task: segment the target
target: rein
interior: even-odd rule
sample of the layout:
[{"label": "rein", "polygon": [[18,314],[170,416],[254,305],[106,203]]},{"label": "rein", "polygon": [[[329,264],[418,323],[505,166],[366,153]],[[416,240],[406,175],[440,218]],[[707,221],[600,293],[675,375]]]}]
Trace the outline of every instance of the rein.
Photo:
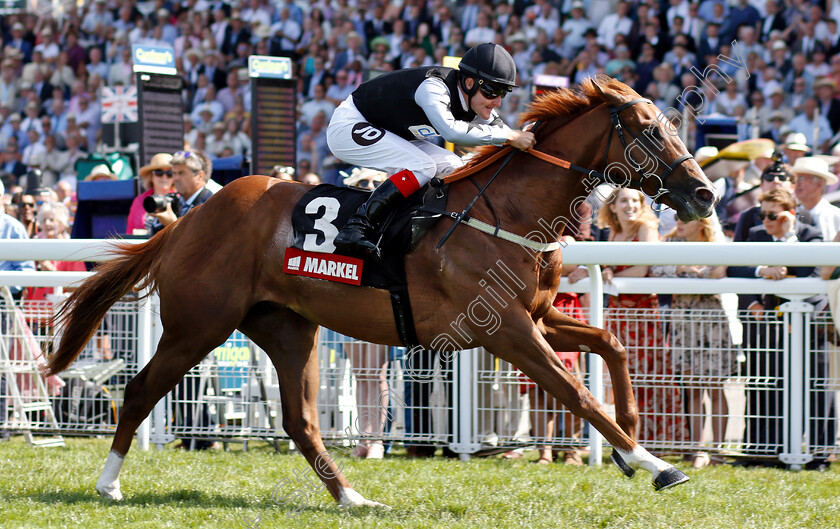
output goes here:
[{"label": "rein", "polygon": [[[518,235],[500,229],[498,225],[494,228],[487,224],[469,217],[468,213],[488,187],[517,152],[513,147],[507,146],[476,164],[443,177],[441,185],[458,181],[468,177],[493,164],[507,155],[500,166],[476,196],[461,213],[447,213],[455,222],[435,247],[440,248],[451,235],[461,222],[481,231],[530,248],[540,252],[553,251],[560,247],[560,243],[540,244]],[[564,169],[570,169],[596,179],[601,183],[610,183],[609,177],[602,172],[582,167],[539,150],[532,148],[524,152],[546,162]],[[653,104],[652,100],[645,98],[637,98],[619,105],[609,107],[610,117],[612,126],[616,131],[625,150],[628,146],[624,133],[624,126],[619,113],[623,110],[639,103]],[[656,175],[663,184],[665,179],[684,162],[695,158],[689,153],[683,154],[669,165],[650,149],[645,149],[658,163],[667,168],[663,175]],[[642,171],[643,167],[628,153],[629,161],[634,164],[633,170],[643,178],[647,176]],[[613,135],[609,134],[605,151],[603,165],[607,163]],[[630,181],[626,185],[632,188],[642,190],[642,181]],[[660,197],[669,191],[661,186],[652,201],[658,202]],[[627,133],[637,142],[641,139],[628,128]],[[531,130],[536,130],[541,122],[536,122]]]}]

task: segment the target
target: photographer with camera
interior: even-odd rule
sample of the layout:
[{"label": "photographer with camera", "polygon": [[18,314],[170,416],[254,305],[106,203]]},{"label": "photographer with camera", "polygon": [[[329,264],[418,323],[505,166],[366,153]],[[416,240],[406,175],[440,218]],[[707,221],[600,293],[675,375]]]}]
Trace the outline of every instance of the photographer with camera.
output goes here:
[{"label": "photographer with camera", "polygon": [[212,164],[209,158],[203,153],[199,151],[180,151],[174,154],[170,162],[172,169],[173,185],[177,195],[167,195],[163,197],[152,197],[144,201],[144,207],[148,213],[159,221],[160,225],[152,228],[151,236],[187,213],[193,208],[204,203],[214,194],[207,186],[212,168]]},{"label": "photographer with camera", "polygon": [[158,153],[153,156],[147,165],[140,168],[139,173],[141,185],[145,191],[136,197],[131,205],[128,217],[126,231],[127,235],[139,235],[155,233],[154,225],[158,225],[158,230],[162,228],[157,219],[148,214],[156,211],[156,202],[174,192],[172,168],[171,163],[172,155],[168,153]]}]

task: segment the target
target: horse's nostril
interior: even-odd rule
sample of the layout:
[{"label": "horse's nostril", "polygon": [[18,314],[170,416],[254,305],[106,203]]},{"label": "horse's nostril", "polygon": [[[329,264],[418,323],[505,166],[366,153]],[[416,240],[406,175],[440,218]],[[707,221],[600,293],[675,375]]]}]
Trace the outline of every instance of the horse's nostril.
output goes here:
[{"label": "horse's nostril", "polygon": [[701,188],[697,190],[697,194],[698,198],[704,202],[709,202],[713,201],[714,197],[714,193],[710,190],[705,188]]}]

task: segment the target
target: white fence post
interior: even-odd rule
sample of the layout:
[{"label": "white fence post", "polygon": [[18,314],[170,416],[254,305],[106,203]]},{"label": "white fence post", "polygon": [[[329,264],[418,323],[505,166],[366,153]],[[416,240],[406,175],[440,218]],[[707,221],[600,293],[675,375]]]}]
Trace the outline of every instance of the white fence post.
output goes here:
[{"label": "white fence post", "polygon": [[[589,324],[598,328],[604,328],[603,283],[600,265],[588,265],[590,293],[590,303]],[[603,368],[604,364],[602,357],[594,353],[589,353],[587,357],[589,361],[589,388],[595,399],[600,403],[604,402]],[[589,441],[590,449],[589,466],[601,465],[603,436],[590,423],[589,428]]]},{"label": "white fence post", "polygon": [[457,397],[453,399],[453,442],[449,445],[452,451],[460,454],[460,459],[465,461],[470,459],[470,454],[476,452],[481,449],[481,444],[474,442],[475,430],[477,419],[476,401],[475,397],[477,390],[477,378],[475,374],[478,367],[477,361],[479,349],[470,349],[462,351],[457,355],[453,364],[453,380],[457,389]]},{"label": "white fence post", "polygon": [[779,308],[789,322],[789,329],[785,329],[785,353],[783,379],[784,386],[783,417],[788,423],[784,431],[784,447],[779,459],[790,466],[794,470],[801,470],[802,466],[812,460],[814,456],[803,451],[803,440],[805,433],[809,431],[807,422],[810,415],[807,409],[810,400],[806,394],[805,378],[807,374],[805,358],[809,353],[805,346],[806,342],[805,338],[807,330],[805,324],[806,315],[814,311],[814,306],[801,300],[802,296],[793,296],[791,300],[782,304]]}]

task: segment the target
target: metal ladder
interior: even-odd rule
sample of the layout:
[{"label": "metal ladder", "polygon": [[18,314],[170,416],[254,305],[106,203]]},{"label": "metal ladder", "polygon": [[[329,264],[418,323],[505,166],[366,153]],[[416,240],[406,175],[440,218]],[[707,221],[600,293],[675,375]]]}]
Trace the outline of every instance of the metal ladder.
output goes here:
[{"label": "metal ladder", "polygon": [[[60,428],[44,380],[38,368],[41,354],[21,311],[16,305],[7,286],[1,286],[0,293],[3,302],[2,306],[7,313],[0,316],[6,320],[0,342],[0,373],[5,375],[6,383],[12,402],[13,415],[9,421],[5,415],[6,410],[0,410],[0,426],[16,431],[22,431],[27,442],[34,446],[65,446],[64,438],[57,433],[35,437],[33,422],[29,414],[43,412],[46,428],[56,433]],[[24,396],[18,384],[18,375],[29,377],[34,381],[35,394]],[[9,343],[16,338],[21,345],[22,359],[12,359],[9,349]]]}]

